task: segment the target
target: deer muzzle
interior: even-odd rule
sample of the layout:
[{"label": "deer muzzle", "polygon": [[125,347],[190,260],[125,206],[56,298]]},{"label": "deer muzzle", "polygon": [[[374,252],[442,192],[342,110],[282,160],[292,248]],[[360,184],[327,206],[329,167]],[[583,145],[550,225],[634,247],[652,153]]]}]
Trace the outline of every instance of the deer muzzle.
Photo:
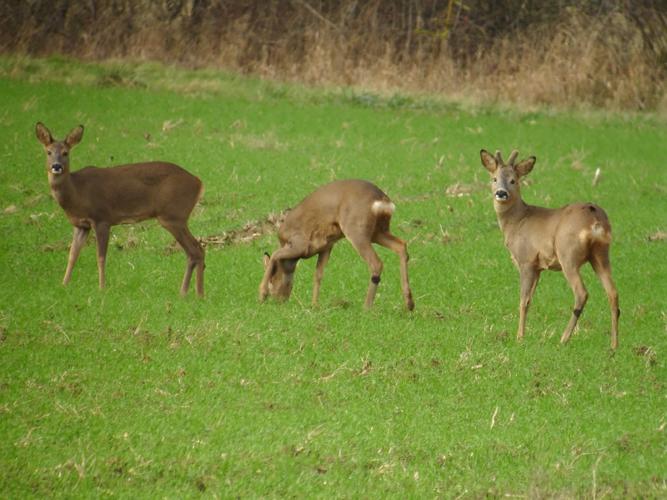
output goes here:
[{"label": "deer muzzle", "polygon": [[52,173],[57,175],[63,173],[63,167],[62,165],[58,163],[55,163],[51,165],[51,171]]},{"label": "deer muzzle", "polygon": [[509,198],[509,192],[504,189],[497,189],[495,193],[495,199],[498,201],[507,201]]}]

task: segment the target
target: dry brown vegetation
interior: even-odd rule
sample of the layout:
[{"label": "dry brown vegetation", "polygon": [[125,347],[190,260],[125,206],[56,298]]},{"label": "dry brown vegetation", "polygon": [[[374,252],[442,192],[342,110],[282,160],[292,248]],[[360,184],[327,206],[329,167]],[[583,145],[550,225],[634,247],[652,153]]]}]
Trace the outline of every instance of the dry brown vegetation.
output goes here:
[{"label": "dry brown vegetation", "polygon": [[0,52],[36,55],[64,54],[86,59],[125,58],[155,60],[195,67],[211,66],[268,77],[329,85],[352,85],[379,91],[425,92],[485,102],[511,102],[523,105],[548,105],[639,110],[667,110],[667,3],[661,0],[555,0],[547,3],[540,0],[256,0],[87,0],[5,0],[0,3]]}]

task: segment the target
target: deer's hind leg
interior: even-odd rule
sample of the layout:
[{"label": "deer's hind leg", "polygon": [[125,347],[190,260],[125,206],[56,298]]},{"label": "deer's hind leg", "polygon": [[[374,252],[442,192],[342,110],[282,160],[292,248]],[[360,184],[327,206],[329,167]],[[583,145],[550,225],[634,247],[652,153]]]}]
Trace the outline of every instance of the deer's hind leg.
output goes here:
[{"label": "deer's hind leg", "polygon": [[573,292],[575,301],[571,316],[561,338],[561,343],[566,343],[569,339],[575,328],[579,318],[584,308],[588,298],[588,293],[581,277],[580,273],[580,269],[583,264],[590,260],[591,252],[591,248],[587,244],[583,244],[579,238],[575,238],[571,236],[567,236],[557,241],[557,257],[564,275]]},{"label": "deer's hind leg", "polygon": [[563,267],[563,272],[573,292],[575,298],[575,302],[571,317],[567,325],[561,338],[561,343],[566,343],[569,339],[578,322],[579,317],[583,311],[583,310],[588,298],[588,294],[580,274],[580,266],[574,266],[572,267]]},{"label": "deer's hind leg", "polygon": [[183,249],[187,257],[187,263],[180,291],[181,295],[185,295],[188,291],[193,271],[197,269],[196,280],[196,289],[197,295],[204,296],[204,283],[205,253],[203,248],[189,230],[185,222],[168,220],[160,217],[158,220],[161,225],[171,233]]},{"label": "deer's hind leg", "polygon": [[400,262],[400,270],[402,291],[407,309],[411,311],[413,310],[415,305],[409,283],[408,266],[409,256],[407,250],[407,244],[402,240],[387,232],[376,234],[374,241],[379,244],[393,251],[399,256]]},{"label": "deer's hind leg", "polygon": [[373,248],[370,240],[366,234],[359,234],[353,233],[351,234],[346,234],[346,236],[358,253],[367,263],[371,272],[371,276],[367,291],[366,298],[364,304],[367,309],[371,308],[373,304],[379,283],[380,283],[383,266],[382,262]]},{"label": "deer's hind leg", "polygon": [[609,246],[594,247],[590,261],[592,266],[603,286],[607,295],[611,314],[611,348],[615,350],[618,346],[618,322],[620,315],[618,296],[617,290],[612,278],[611,271],[611,265],[609,259]]}]

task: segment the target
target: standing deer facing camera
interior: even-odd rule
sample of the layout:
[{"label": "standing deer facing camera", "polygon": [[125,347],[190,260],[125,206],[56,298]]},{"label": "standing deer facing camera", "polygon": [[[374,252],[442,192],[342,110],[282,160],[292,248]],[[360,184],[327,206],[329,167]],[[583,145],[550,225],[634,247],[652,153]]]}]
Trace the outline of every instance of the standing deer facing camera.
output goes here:
[{"label": "standing deer facing camera", "polygon": [[552,209],[528,205],[521,198],[519,180],[531,171],[536,161],[534,156],[515,164],[518,152],[514,149],[505,165],[498,150],[494,157],[483,148],[480,153],[483,166],[489,171],[493,179],[492,190],[494,197],[494,206],[505,243],[520,274],[521,289],[517,338],[522,339],[524,335],[526,314],[542,270],[562,270],[574,294],[575,299],[574,310],[561,338],[561,343],[568,342],[587,300],[588,295],[580,274],[580,268],[586,261],[590,263],[605,289],[611,309],[611,348],[616,349],[618,345],[618,319],[620,314],[617,291],[611,276],[611,267],[609,259],[609,249],[611,241],[611,226],[604,210],[591,203],[570,204],[558,209]]},{"label": "standing deer facing camera", "polygon": [[52,195],[62,208],[74,228],[74,233],[63,283],[65,286],[70,280],[74,266],[91,228],[96,232],[99,287],[105,288],[105,262],[111,226],[154,218],[173,235],[186,253],[188,260],[181,288],[181,294],[187,293],[193,272],[196,268],[196,290],[198,295],[203,296],[204,250],[190,232],[187,225],[188,218],[203,191],[203,184],[199,179],[177,165],[163,162],[136,163],[107,168],[86,167],[74,172],[70,172],[69,157],[70,150],[82,140],[83,126],[75,127],[63,141],[54,140],[49,130],[40,121],[36,126],[36,136],[45,148],[47,174]]},{"label": "standing deer facing camera", "polygon": [[348,239],[359,254],[368,264],[371,274],[365,302],[366,309],[372,307],[380,279],[383,266],[371,243],[376,243],[392,250],[399,256],[402,289],[407,310],[413,310],[414,304],[408,278],[408,256],[406,243],[389,232],[390,221],[395,207],[386,194],[370,182],[359,180],[341,180],[324,185],[305,198],[300,204],[288,213],[278,232],[281,247],[270,256],[266,253],[264,261],[265,272],[259,287],[259,300],[264,301],[269,294],[285,301],[291,294],[294,274],[298,260],[318,255],[313,287],[312,304],[317,305],[323,271],[335,243],[344,237]]}]

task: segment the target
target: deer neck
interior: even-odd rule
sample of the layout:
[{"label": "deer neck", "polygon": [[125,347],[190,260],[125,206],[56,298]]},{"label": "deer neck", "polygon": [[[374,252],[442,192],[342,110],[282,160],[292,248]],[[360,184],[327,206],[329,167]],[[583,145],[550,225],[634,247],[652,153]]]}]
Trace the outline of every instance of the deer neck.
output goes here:
[{"label": "deer neck", "polygon": [[522,220],[528,213],[528,205],[520,198],[508,206],[494,201],[494,206],[501,231],[506,235],[512,233],[519,225]]},{"label": "deer neck", "polygon": [[68,172],[58,175],[56,175],[49,173],[49,183],[52,195],[62,208],[66,210],[71,207],[74,197],[73,195],[75,190],[70,174]]}]

